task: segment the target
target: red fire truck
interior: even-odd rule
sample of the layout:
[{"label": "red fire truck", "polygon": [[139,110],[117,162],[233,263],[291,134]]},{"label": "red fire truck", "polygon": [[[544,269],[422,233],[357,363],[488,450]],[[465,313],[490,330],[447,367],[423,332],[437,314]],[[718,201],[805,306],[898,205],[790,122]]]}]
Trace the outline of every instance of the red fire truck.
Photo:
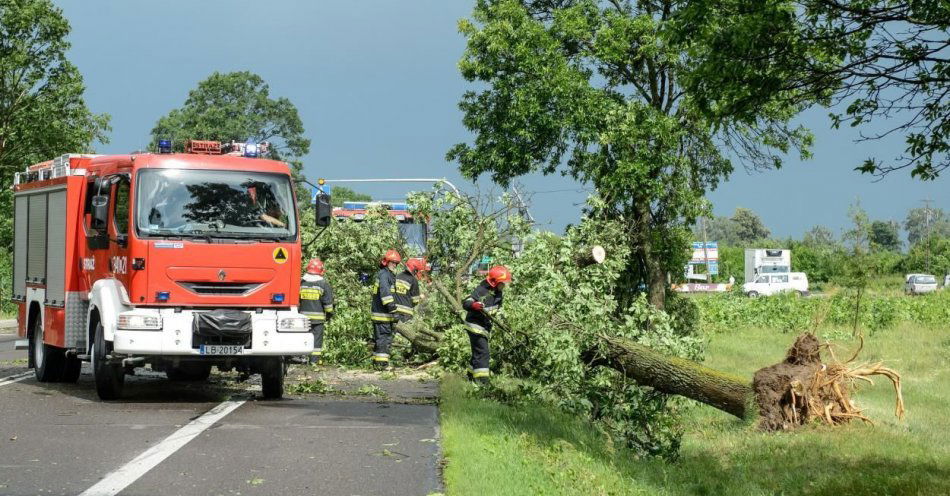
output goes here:
[{"label": "red fire truck", "polygon": [[[104,400],[121,397],[125,375],[147,363],[176,380],[200,380],[208,377],[212,366],[262,375],[263,395],[270,398],[282,397],[286,357],[310,353],[313,344],[307,318],[297,312],[301,265],[301,247],[295,190],[288,164],[259,157],[262,145],[232,144],[231,151],[216,142],[189,142],[185,153],[172,153],[170,142],[162,140],[157,153],[122,155],[66,155],[35,165],[15,176],[13,297],[19,306],[18,333],[29,341],[29,364],[40,382],[76,382],[83,361],[91,361],[98,396]],[[328,201],[317,207],[318,225],[326,225],[331,217]]]}]

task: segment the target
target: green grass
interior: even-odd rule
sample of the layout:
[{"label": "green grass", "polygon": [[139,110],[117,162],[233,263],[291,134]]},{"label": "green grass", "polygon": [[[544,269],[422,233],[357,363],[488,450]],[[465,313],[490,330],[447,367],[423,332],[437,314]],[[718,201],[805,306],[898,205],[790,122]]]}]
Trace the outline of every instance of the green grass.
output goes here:
[{"label": "green grass", "polygon": [[[770,494],[950,494],[950,409],[945,405],[950,394],[950,328],[935,330],[905,325],[878,333],[866,343],[861,360],[884,360],[903,375],[907,417],[903,422],[895,419],[893,390],[886,380],[877,380],[875,385],[862,387],[855,400],[877,424],[873,427],[855,423],[841,428],[811,427],[792,433],[764,434],[715,409],[697,405],[686,418],[686,432],[678,461],[671,463],[653,459],[638,459],[624,449],[616,449],[589,423],[541,405],[517,408],[468,396],[468,385],[456,376],[444,379],[441,409],[447,495],[507,494]],[[779,361],[794,337],[771,330],[745,329],[732,334],[712,335],[706,365],[748,377],[759,367]]]}]

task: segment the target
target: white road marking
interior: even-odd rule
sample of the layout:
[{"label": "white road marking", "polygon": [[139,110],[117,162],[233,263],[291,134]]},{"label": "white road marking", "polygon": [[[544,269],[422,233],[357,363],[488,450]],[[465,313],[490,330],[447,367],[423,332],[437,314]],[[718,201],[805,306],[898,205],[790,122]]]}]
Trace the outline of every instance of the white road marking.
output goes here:
[{"label": "white road marking", "polygon": [[34,372],[23,372],[25,373],[18,374],[11,376],[0,378],[0,387],[10,384],[18,382],[26,379],[34,375]]},{"label": "white road marking", "polygon": [[191,422],[150,448],[122,467],[108,474],[99,482],[82,493],[80,496],[114,496],[126,488],[211,426],[246,402],[242,401],[225,401]]}]

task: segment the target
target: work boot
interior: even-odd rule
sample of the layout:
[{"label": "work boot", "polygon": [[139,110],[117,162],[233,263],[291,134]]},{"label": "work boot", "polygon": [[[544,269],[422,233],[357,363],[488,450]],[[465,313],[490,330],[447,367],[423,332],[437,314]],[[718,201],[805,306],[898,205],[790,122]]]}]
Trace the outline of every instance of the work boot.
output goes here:
[{"label": "work boot", "polygon": [[489,383],[489,377],[477,377],[479,378],[475,378],[475,383],[481,386],[487,386]]},{"label": "work boot", "polygon": [[321,365],[323,364],[322,355],[318,355],[312,354],[309,357],[308,363],[311,365]]},{"label": "work boot", "polygon": [[391,368],[389,362],[387,361],[374,361],[373,364],[373,368],[378,371],[385,371]]}]

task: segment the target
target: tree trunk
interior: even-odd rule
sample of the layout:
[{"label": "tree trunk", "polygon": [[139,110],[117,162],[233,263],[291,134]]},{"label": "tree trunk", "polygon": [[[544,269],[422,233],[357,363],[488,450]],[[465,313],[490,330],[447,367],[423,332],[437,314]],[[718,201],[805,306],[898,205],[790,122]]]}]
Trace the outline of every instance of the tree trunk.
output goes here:
[{"label": "tree trunk", "polygon": [[395,330],[409,340],[417,350],[428,353],[436,354],[441,340],[436,338],[430,334],[421,331],[414,328],[413,324],[400,322],[394,325]]},{"label": "tree trunk", "polygon": [[572,258],[575,265],[579,268],[583,268],[591,265],[603,263],[606,257],[605,249],[599,245],[589,246],[583,247],[575,252]]},{"label": "tree trunk", "polygon": [[716,408],[743,419],[755,414],[754,409],[749,408],[753,401],[753,391],[749,383],[739,378],[708,368],[690,360],[665,356],[649,348],[626,339],[602,337],[606,350],[606,357],[592,358],[592,365],[604,365],[615,369],[641,385],[651,387],[661,392],[683,396]]},{"label": "tree trunk", "polygon": [[638,248],[645,264],[649,302],[657,309],[665,310],[666,279],[660,262],[653,250],[651,229],[652,223],[652,216],[649,210],[649,205],[643,205],[638,201],[634,199],[634,207],[636,215],[634,225],[630,227],[635,231],[635,238],[638,242]]}]

